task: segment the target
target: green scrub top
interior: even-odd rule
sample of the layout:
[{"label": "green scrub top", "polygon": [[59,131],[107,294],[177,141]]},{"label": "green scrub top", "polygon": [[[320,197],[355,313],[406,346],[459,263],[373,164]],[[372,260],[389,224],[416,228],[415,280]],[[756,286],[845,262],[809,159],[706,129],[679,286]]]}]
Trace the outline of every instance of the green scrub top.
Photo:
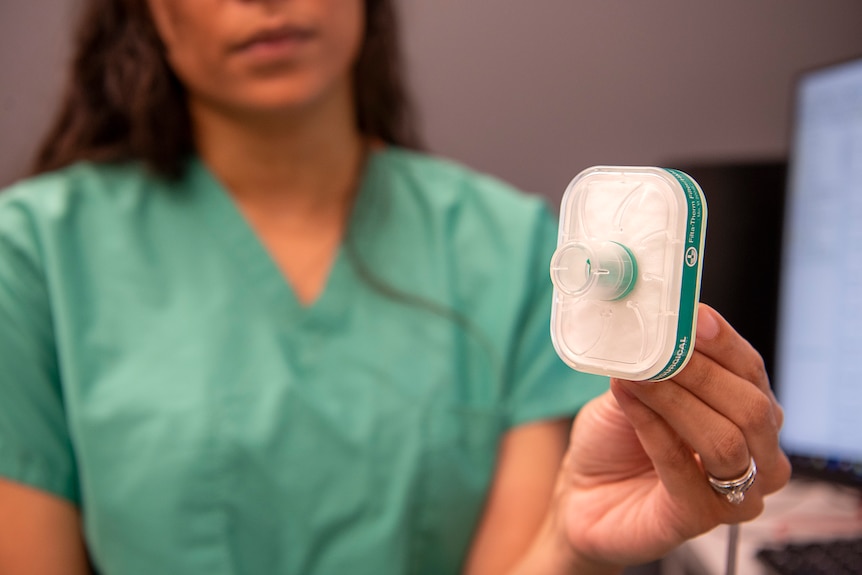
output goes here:
[{"label": "green scrub top", "polygon": [[453,163],[392,147],[371,154],[346,237],[320,299],[303,307],[227,193],[201,161],[193,158],[180,181],[164,181],[136,163],[113,165],[82,164],[25,181],[0,194],[0,475],[69,500],[80,507],[93,564],[103,575],[202,574],[457,574],[469,546],[493,472],[498,443],[505,430],[528,421],[573,415],[581,405],[607,387],[607,380],[572,372],[554,355],[548,330],[551,289],[547,265],[555,244],[556,225],[542,201]]}]

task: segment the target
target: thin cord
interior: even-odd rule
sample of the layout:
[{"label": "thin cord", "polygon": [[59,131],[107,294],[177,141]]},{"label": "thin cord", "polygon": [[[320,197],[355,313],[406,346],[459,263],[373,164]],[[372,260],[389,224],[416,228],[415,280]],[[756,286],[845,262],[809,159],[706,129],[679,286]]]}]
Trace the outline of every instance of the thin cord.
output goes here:
[{"label": "thin cord", "polygon": [[736,573],[737,554],[739,538],[739,532],[740,528],[738,524],[730,524],[729,529],[728,544],[725,575],[735,575]]}]

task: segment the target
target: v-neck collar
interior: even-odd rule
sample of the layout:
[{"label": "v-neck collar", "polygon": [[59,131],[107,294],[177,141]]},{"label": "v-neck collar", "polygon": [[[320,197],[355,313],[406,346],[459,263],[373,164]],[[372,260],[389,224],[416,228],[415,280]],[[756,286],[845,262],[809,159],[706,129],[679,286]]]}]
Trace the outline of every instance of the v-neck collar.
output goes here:
[{"label": "v-neck collar", "polygon": [[276,308],[272,310],[286,319],[320,328],[333,327],[344,321],[356,277],[345,248],[348,236],[361,237],[368,231],[365,223],[373,209],[381,183],[380,166],[386,154],[386,149],[369,151],[357,195],[347,225],[345,235],[340,244],[321,293],[311,304],[302,304],[295,291],[229,193],[205,163],[197,156],[191,157],[184,179],[186,192],[197,198],[196,205],[201,217],[222,247],[228,252],[238,267],[238,274],[248,289],[244,297],[263,297]]}]

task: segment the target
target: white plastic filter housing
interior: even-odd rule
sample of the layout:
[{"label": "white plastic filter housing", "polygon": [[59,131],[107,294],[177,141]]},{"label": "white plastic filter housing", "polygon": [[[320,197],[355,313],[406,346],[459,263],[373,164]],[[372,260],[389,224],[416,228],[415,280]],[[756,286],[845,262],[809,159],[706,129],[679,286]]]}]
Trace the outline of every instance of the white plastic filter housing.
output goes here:
[{"label": "white plastic filter housing", "polygon": [[583,171],[571,181],[562,199],[557,249],[552,257],[550,269],[554,289],[550,332],[557,352],[568,365],[579,371],[633,380],[661,380],[670,378],[687,364],[693,349],[707,215],[706,201],[699,186],[689,175],[676,170],[653,167],[596,166]]}]

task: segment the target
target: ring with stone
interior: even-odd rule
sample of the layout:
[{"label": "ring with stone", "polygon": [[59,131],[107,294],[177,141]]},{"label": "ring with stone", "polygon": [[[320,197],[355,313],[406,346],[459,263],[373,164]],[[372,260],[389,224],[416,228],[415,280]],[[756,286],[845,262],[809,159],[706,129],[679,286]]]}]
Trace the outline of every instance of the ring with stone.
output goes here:
[{"label": "ring with stone", "polygon": [[707,476],[711,486],[717,493],[724,495],[729,502],[737,505],[742,503],[746,493],[752,486],[755,480],[757,472],[757,468],[754,459],[750,458],[749,466],[745,473],[738,478],[729,480],[722,480],[715,477],[708,473]]}]

